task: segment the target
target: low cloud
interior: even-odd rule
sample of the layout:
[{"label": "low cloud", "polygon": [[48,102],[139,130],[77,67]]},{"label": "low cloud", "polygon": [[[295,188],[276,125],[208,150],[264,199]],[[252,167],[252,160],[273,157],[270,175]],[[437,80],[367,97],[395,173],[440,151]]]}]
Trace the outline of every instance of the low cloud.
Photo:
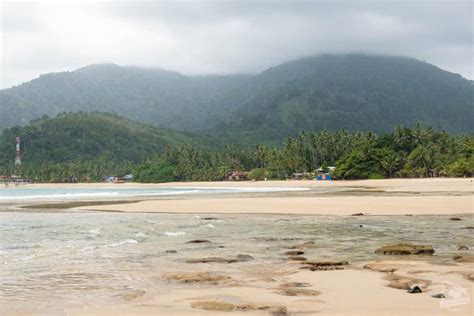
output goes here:
[{"label": "low cloud", "polygon": [[92,63],[105,62],[148,67],[160,67],[188,74],[227,73],[255,73],[288,60],[315,54],[354,52],[410,56],[432,63],[447,70],[472,78],[473,34],[473,10],[471,1],[262,1],[202,1],[110,2],[60,3],[43,2],[27,3],[2,2],[1,41],[1,87],[5,88],[31,79],[42,73],[72,69]]}]

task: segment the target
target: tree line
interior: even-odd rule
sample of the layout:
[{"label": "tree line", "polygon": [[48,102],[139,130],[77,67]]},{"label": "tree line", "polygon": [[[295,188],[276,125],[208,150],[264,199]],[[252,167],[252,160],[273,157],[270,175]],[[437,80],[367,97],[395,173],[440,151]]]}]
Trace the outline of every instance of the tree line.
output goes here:
[{"label": "tree line", "polygon": [[417,125],[413,128],[397,127],[394,132],[381,135],[370,133],[350,133],[344,130],[332,132],[322,131],[311,133],[301,132],[298,136],[288,138],[279,146],[271,146],[263,144],[245,148],[229,144],[213,149],[207,147],[188,144],[179,146],[166,146],[166,149],[149,156],[140,162],[120,158],[106,151],[92,159],[81,157],[65,162],[43,161],[41,165],[25,166],[21,174],[39,182],[55,182],[76,181],[85,182],[102,181],[106,175],[122,175],[133,173],[135,181],[142,182],[197,181],[216,181],[223,180],[233,171],[248,172],[249,177],[256,180],[269,179],[290,179],[294,173],[312,174],[321,168],[329,172],[328,166],[336,166],[331,175],[338,179],[369,179],[403,177],[455,177],[472,176],[474,168],[474,137],[467,135],[453,136],[445,132]]},{"label": "tree line", "polygon": [[406,177],[454,177],[471,176],[474,169],[474,137],[465,135],[453,137],[446,132],[417,125],[413,128],[397,127],[393,133],[378,135],[371,133],[350,133],[344,130],[334,132],[324,131],[313,133],[301,132],[298,136],[288,138],[279,148],[263,145],[243,149],[227,145],[218,150],[201,149],[190,146],[183,146],[177,149],[171,149],[144,162],[135,169],[135,180],[143,182],[192,181],[209,181],[222,180],[232,171],[250,171],[249,176],[255,180],[268,179],[288,179],[295,173],[311,173],[321,168],[325,169],[329,166],[335,166],[333,176],[340,179],[356,179]]}]

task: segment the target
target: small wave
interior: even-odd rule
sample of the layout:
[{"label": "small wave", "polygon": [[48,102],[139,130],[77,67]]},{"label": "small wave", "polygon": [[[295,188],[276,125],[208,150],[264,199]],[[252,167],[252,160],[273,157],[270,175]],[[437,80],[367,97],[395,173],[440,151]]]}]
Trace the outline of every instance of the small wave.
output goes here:
[{"label": "small wave", "polygon": [[214,228],[216,227],[212,224],[211,223],[204,225],[207,227]]},{"label": "small wave", "polygon": [[186,234],[186,232],[179,232],[181,231],[175,232],[167,232],[167,231],[163,233],[164,235],[169,236],[181,236]]},{"label": "small wave", "polygon": [[115,243],[104,246],[108,248],[111,247],[115,247],[127,244],[137,244],[138,242],[137,240],[133,239],[129,239]]},{"label": "small wave", "polygon": [[137,237],[141,237],[142,238],[146,237],[146,234],[143,232],[139,232],[134,235]]},{"label": "small wave", "polygon": [[92,229],[88,232],[91,234],[97,235],[100,234],[101,229],[99,228],[95,228],[97,229]]}]

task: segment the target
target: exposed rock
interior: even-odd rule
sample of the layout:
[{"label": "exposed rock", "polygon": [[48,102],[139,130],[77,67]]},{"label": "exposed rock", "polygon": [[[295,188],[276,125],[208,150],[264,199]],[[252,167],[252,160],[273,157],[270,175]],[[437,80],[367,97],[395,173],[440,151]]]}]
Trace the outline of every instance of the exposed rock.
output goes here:
[{"label": "exposed rock", "polygon": [[417,255],[432,254],[435,252],[432,246],[418,245],[403,243],[399,244],[391,245],[379,248],[374,252],[378,254],[391,255]]},{"label": "exposed rock", "polygon": [[205,217],[203,218],[201,219],[203,220],[207,220],[205,221],[212,220],[218,220],[221,218],[213,217]]},{"label": "exposed rock", "polygon": [[407,292],[412,294],[421,293],[423,292],[421,288],[417,285],[414,286],[409,288]]},{"label": "exposed rock", "polygon": [[398,264],[387,262],[372,262],[367,264],[362,268],[367,269],[373,271],[380,272],[384,272],[389,273],[397,271],[400,267],[400,265]]},{"label": "exposed rock", "polygon": [[357,213],[351,214],[351,216],[364,216],[365,214],[361,212]]},{"label": "exposed rock", "polygon": [[200,309],[208,311],[217,311],[221,312],[240,311],[268,311],[272,315],[288,315],[287,307],[281,306],[274,306],[262,304],[241,304],[237,305],[226,302],[218,301],[200,301],[191,303],[191,307],[196,309]]},{"label": "exposed rock", "polygon": [[186,263],[230,263],[243,262],[253,260],[253,256],[243,254],[238,254],[235,258],[231,258],[211,257],[192,259],[186,260]]},{"label": "exposed rock", "polygon": [[201,301],[199,302],[195,302],[191,303],[191,307],[196,309],[200,309],[210,311],[232,311],[237,307],[233,304],[225,302],[215,301]]},{"label": "exposed rock", "polygon": [[207,240],[201,239],[195,239],[197,240],[192,240],[185,243],[208,243],[211,241]]},{"label": "exposed rock", "polygon": [[307,287],[311,287],[311,284],[307,283],[297,282],[287,282],[289,283],[284,283],[279,286],[281,288],[296,288]]},{"label": "exposed rock", "polygon": [[316,246],[314,242],[312,241],[308,241],[310,242],[307,242],[293,246],[289,249],[300,249],[311,248],[315,248]]},{"label": "exposed rock", "polygon": [[464,245],[459,245],[461,246],[458,246],[457,250],[460,251],[465,250],[469,250],[469,248],[468,247]]},{"label": "exposed rock", "polygon": [[290,296],[317,296],[321,294],[321,292],[314,290],[307,289],[291,288],[279,288],[274,290],[274,292],[281,295]]},{"label": "exposed rock", "polygon": [[250,255],[244,254],[238,254],[237,257],[238,260],[241,261],[249,261],[254,259],[255,258]]},{"label": "exposed rock", "polygon": [[460,221],[463,219],[456,217],[451,217],[450,220],[453,221]]},{"label": "exposed rock", "polygon": [[293,251],[287,251],[285,254],[288,256],[296,256],[303,255],[304,253],[304,251],[301,251],[295,250]]},{"label": "exposed rock", "polygon": [[474,263],[474,256],[454,256],[453,259],[455,261],[461,263]]},{"label": "exposed rock", "polygon": [[310,265],[301,267],[300,266],[300,270],[320,271],[324,271],[339,270],[344,270],[344,267],[342,266],[308,266]]},{"label": "exposed rock", "polygon": [[186,260],[186,263],[232,263],[239,262],[240,260],[236,258],[228,258],[212,257],[209,257],[205,258],[201,258]]},{"label": "exposed rock", "polygon": [[252,238],[253,240],[261,242],[273,242],[278,241],[278,238],[270,237],[256,237]]},{"label": "exposed rock", "polygon": [[440,299],[445,298],[445,295],[443,293],[439,293],[439,294],[432,295],[433,298],[439,298]]},{"label": "exposed rock", "polygon": [[166,250],[166,253],[177,253],[177,251],[175,250]]},{"label": "exposed rock", "polygon": [[389,274],[384,277],[384,279],[390,281],[388,285],[389,287],[397,289],[408,290],[413,286],[417,285],[421,288],[424,288],[429,287],[427,286],[431,284],[431,281],[423,279],[412,278],[410,277],[402,276],[395,274]]},{"label": "exposed rock", "polygon": [[304,257],[300,256],[290,256],[289,258],[288,256],[288,261],[305,261],[308,260]]},{"label": "exposed rock", "polygon": [[227,283],[233,280],[228,276],[216,274],[212,274],[207,272],[188,272],[186,273],[176,273],[167,275],[164,277],[168,280],[175,281],[181,283],[208,283],[212,284]]},{"label": "exposed rock", "polygon": [[465,229],[474,229],[474,226],[466,226]]},{"label": "exposed rock", "polygon": [[270,315],[279,316],[285,316],[290,314],[285,306],[273,306],[275,307],[271,307],[268,311]]},{"label": "exposed rock", "polygon": [[338,266],[347,265],[350,263],[347,261],[306,261],[301,263],[305,265],[318,266]]}]

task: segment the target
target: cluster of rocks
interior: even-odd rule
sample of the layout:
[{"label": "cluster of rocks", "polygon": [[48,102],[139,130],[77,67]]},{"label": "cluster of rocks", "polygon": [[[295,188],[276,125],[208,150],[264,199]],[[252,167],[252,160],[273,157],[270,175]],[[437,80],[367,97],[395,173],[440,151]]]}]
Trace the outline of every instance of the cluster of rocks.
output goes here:
[{"label": "cluster of rocks", "polygon": [[313,271],[320,271],[339,270],[344,270],[344,266],[349,264],[349,262],[347,261],[305,261],[300,263],[304,265],[299,269],[303,269]]},{"label": "cluster of rocks", "polygon": [[404,243],[390,245],[379,248],[374,252],[378,254],[389,255],[430,255],[435,252],[432,246],[419,245]]}]

